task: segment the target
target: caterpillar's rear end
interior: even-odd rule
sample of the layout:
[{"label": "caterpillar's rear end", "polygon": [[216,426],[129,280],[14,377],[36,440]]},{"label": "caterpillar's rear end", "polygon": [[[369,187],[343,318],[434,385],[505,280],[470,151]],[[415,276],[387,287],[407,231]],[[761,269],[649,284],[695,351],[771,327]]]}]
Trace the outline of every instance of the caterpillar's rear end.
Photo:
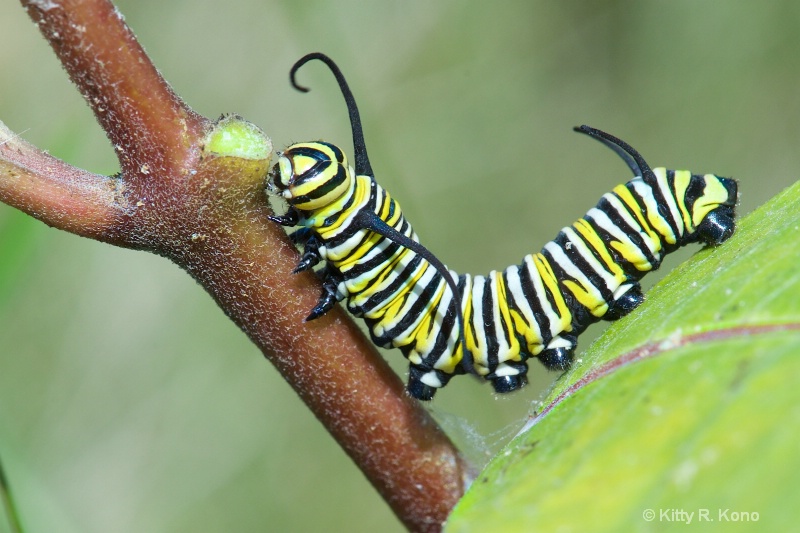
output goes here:
[{"label": "caterpillar's rear end", "polygon": [[[571,363],[579,334],[597,320],[616,320],[630,312],[645,299],[638,281],[648,272],[658,268],[665,255],[686,244],[700,242],[716,245],[728,239],[735,230],[734,212],[738,194],[736,181],[711,174],[694,175],[687,171],[675,171],[659,168],[651,170],[638,153],[622,141],[600,131],[585,127],[581,131],[601,140],[621,155],[637,177],[607,193],[587,215],[562,231],[538,253],[526,256],[521,264],[510,267],[501,274],[493,272],[486,277],[468,278],[471,304],[463,311],[468,318],[467,344],[475,355],[475,369],[492,382],[497,392],[508,392],[526,384],[527,358],[535,356],[548,368],[564,369]],[[488,313],[486,302],[493,302]]]}]

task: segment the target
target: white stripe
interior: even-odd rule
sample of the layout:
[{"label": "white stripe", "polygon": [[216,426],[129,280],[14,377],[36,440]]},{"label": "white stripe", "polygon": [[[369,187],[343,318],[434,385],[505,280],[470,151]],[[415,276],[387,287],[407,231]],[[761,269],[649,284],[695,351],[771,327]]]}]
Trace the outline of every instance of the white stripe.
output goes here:
[{"label": "white stripe", "polygon": [[[507,288],[513,298],[517,310],[520,311],[526,324],[531,329],[538,340],[538,344],[541,344],[542,337],[538,320],[535,318],[535,314],[523,291],[521,284],[521,277],[523,268],[515,265],[506,269],[505,274],[507,281]],[[536,349],[528,344],[528,351]]]},{"label": "white stripe", "polygon": [[[658,204],[649,185],[644,184],[643,182],[635,180],[631,182],[637,194],[643,199],[646,206],[646,210],[645,215],[650,224],[657,233],[661,233],[659,229],[655,227],[654,219],[660,219],[663,230],[669,233],[662,235],[667,242],[673,244],[677,242],[677,238],[672,231],[668,223],[659,213],[658,208]],[[658,249],[660,251],[660,245]]]},{"label": "white stripe", "polygon": [[607,199],[610,204],[621,218],[632,228],[639,233],[652,255],[657,256],[658,254],[655,248],[654,242],[644,230],[639,222],[631,216],[625,203],[613,193],[607,193],[602,197]]},{"label": "white stripe", "polygon": [[657,179],[657,181],[661,194],[665,198],[673,221],[678,230],[680,236],[684,234],[684,228],[682,218],[674,196],[670,189],[666,169],[661,167],[652,170]]},{"label": "white stripe", "polygon": [[597,300],[604,301],[603,297],[598,290],[583,273],[566,255],[560,247],[551,241],[545,245],[545,249],[550,253],[558,264],[568,275],[576,280],[583,287],[585,291],[589,293]]},{"label": "white stripe", "polygon": [[613,292],[619,284],[617,280],[594,255],[583,240],[572,227],[567,227],[562,230],[569,239],[572,244],[573,249],[577,249],[582,258],[587,262],[595,273],[602,278],[608,289]]},{"label": "white stripe", "polygon": [[483,291],[486,290],[486,279],[482,276],[475,276],[473,279],[471,300],[472,302],[472,309],[473,331],[478,352],[473,354],[475,364],[488,369],[487,346],[486,337],[483,325],[483,303],[482,299]]},{"label": "white stripe", "polygon": [[500,301],[497,279],[497,271],[491,271],[488,276],[490,280],[490,288],[494,304],[492,312],[494,329],[494,336],[498,345],[498,361],[501,362],[508,359],[511,347],[507,341],[503,327],[503,318],[500,310],[499,299]]},{"label": "white stripe", "polygon": [[[385,325],[386,329],[390,329],[398,324],[407,314],[411,312],[411,307],[419,300],[421,292],[426,289],[432,283],[432,279],[437,272],[430,266],[413,287],[411,294],[406,300],[401,310],[394,321]],[[398,338],[410,337],[413,331],[431,311],[435,300],[443,290],[443,280],[439,279],[439,282],[430,301],[426,302],[422,311],[418,313],[413,322],[404,330],[397,335]]]},{"label": "white stripe", "polygon": [[[540,305],[548,319],[549,323],[549,335],[553,336],[563,331],[561,322],[562,318],[558,313],[556,308],[553,308],[547,296],[547,290],[541,277],[534,263],[533,255],[529,255],[525,257],[525,264],[529,278],[532,282],[534,287],[534,291],[537,296]],[[536,325],[538,330],[539,324]]]},{"label": "white stripe", "polygon": [[[406,254],[397,262],[388,275],[379,283],[370,283],[386,266],[386,262],[379,264],[372,269],[354,278],[347,279],[345,283],[351,296],[350,303],[354,305],[361,306],[365,304],[369,298],[392,284],[416,256],[412,254]],[[407,278],[406,282],[400,284],[393,294],[395,295],[402,291],[404,292],[409,283],[409,279],[413,279],[420,270],[428,265],[427,261],[422,260]],[[374,309],[383,309],[391,303],[392,298],[384,298],[384,303]],[[342,269],[342,273],[346,275],[350,269]],[[361,290],[356,289],[366,283]],[[403,252],[399,249],[398,253]]]},{"label": "white stripe", "polygon": [[431,371],[424,374],[420,377],[420,382],[431,387],[436,388],[440,388],[443,386],[437,375],[435,371]]},{"label": "white stripe", "polygon": [[[408,306],[413,304],[416,299],[415,290],[409,289],[407,282],[400,285],[398,289],[393,292],[391,296],[385,298],[374,308],[369,310],[368,317],[374,319],[381,319],[386,313],[388,308],[396,304],[398,298],[404,299],[404,303],[396,315],[395,320],[391,321],[387,318],[377,323],[373,326],[373,331],[379,336],[383,335],[386,329],[390,329],[400,321],[408,310]],[[364,303],[369,296],[368,291],[364,291],[362,294],[350,297],[348,304],[356,305]],[[410,278],[415,278],[422,268],[427,268],[424,262],[417,265],[410,275]],[[395,270],[389,277],[393,279],[397,277],[399,270]],[[431,274],[427,271],[421,277],[420,282],[425,278],[425,274]],[[419,287],[413,287],[418,291]]]},{"label": "white stripe", "polygon": [[[618,225],[613,222],[603,210],[595,207],[589,210],[586,216],[596,223],[602,229],[610,234],[626,248],[635,251],[636,260],[634,262],[635,265],[642,265],[635,267],[641,271],[651,270],[652,266],[645,255],[641,250]],[[638,223],[633,226],[638,228]]]}]

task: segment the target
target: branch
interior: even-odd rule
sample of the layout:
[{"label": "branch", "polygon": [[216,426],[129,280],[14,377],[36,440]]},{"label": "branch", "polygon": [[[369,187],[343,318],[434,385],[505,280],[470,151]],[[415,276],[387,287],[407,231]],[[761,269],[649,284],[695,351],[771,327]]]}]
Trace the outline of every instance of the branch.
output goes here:
[{"label": "branch", "polygon": [[155,69],[112,4],[105,0],[22,1],[94,112],[118,153],[122,173],[113,178],[92,174],[55,159],[2,130],[0,153],[0,199],[55,227],[125,247],[143,249],[168,257],[189,272],[271,361],[410,529],[437,531],[463,491],[468,469],[458,452],[425,410],[404,393],[402,383],[340,307],[319,320],[308,324],[302,320],[315,303],[322,288],[313,274],[291,275],[299,256],[282,229],[266,220],[270,212],[263,189],[264,176],[269,168],[272,146],[261,130],[233,115],[214,123],[196,114],[174,94]]},{"label": "branch", "polygon": [[0,201],[17,208],[52,226],[80,235],[100,240],[108,240],[113,228],[120,224],[123,211],[117,180],[104,176],[97,175],[71,166],[39,150],[12,133],[4,124],[0,121]]}]

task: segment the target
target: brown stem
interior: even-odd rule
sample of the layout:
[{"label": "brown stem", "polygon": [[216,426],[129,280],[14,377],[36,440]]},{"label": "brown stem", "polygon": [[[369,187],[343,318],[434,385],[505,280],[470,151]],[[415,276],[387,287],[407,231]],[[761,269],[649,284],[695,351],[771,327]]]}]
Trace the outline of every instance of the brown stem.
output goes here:
[{"label": "brown stem", "polygon": [[320,284],[312,274],[291,275],[299,256],[281,229],[266,219],[269,209],[263,191],[263,179],[269,164],[270,142],[256,130],[257,150],[246,153],[227,149],[213,140],[216,133],[230,127],[233,134],[248,124],[234,116],[215,124],[195,114],[175,95],[150,62],[111,3],[105,0],[22,1],[100,121],[116,149],[123,170],[119,178],[100,177],[64,164],[13,138],[0,148],[0,198],[55,227],[128,247],[147,249],[172,259],[201,283],[231,319],[255,342],[379,491],[409,529],[436,532],[463,491],[467,468],[457,451],[421,406],[404,394],[402,384],[355,325],[338,307],[317,322],[302,322],[320,294]]},{"label": "brown stem", "polygon": [[[207,126],[207,121],[195,113],[179,99],[153,65],[114,5],[109,0],[22,0],[23,5],[52,47],[68,74],[90,106],[116,150],[123,172],[128,179],[141,172],[141,166],[146,163],[153,169],[163,169],[169,174],[183,167],[182,163],[188,149],[194,145]],[[147,162],[140,160],[142,154],[147,154]]]},{"label": "brown stem", "polygon": [[122,209],[117,180],[75,168],[45,153],[14,135],[0,121],[0,201],[24,211],[52,226],[94,239],[105,240],[122,221]]}]

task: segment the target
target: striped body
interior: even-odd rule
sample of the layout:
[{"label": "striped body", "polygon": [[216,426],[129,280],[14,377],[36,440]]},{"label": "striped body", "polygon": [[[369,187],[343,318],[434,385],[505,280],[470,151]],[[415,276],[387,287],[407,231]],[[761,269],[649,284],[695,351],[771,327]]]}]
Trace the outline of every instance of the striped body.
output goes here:
[{"label": "striped body", "polygon": [[[524,360],[560,348],[571,353],[575,346],[575,338],[591,324],[601,319],[614,320],[631,310],[624,305],[625,299],[634,296],[633,307],[641,300],[637,281],[649,271],[657,269],[666,254],[685,244],[697,240],[696,229],[710,211],[736,202],[735,182],[712,175],[693,176],[687,171],[670,171],[656,167],[657,187],[648,186],[640,176],[618,187],[603,196],[598,205],[571,226],[562,229],[554,240],[546,244],[541,252],[524,257],[520,265],[511,266],[501,273],[492,272],[487,276],[465,277],[465,290],[469,295],[465,309],[468,323],[467,343],[475,358],[476,369],[483,375],[494,376],[525,373]],[[615,308],[615,302],[623,302],[622,308]]]},{"label": "striped body", "polygon": [[[430,370],[434,368],[448,375],[454,374],[462,357],[460,347],[456,352],[459,336],[452,304],[453,295],[442,276],[432,265],[418,254],[371,231],[355,227],[348,222],[347,212],[343,212],[340,224],[319,228],[319,235],[326,244],[320,250],[321,256],[342,274],[343,280],[338,284],[339,297],[347,299],[348,310],[355,315],[364,318],[368,325],[374,342],[379,346],[400,348],[413,365]],[[348,209],[367,209],[379,215],[381,219],[401,233],[418,242],[418,237],[404,217],[398,204],[370,176],[358,176],[355,181],[355,200]],[[334,212],[330,219],[339,220]],[[458,276],[451,272],[453,279]]]},{"label": "striped body", "polygon": [[[642,301],[638,280],[646,273],[659,267],[664,255],[691,241],[722,242],[732,234],[736,184],[730,179],[659,168],[615,188],[581,219],[561,231],[541,252],[525,256],[521,264],[484,276],[459,275],[447,270],[458,286],[458,295],[454,295],[442,272],[414,250],[362,226],[359,214],[375,217],[417,243],[418,239],[396,203],[370,175],[354,175],[340,149],[326,142],[294,144],[282,154],[270,177],[272,190],[282,195],[294,211],[291,225],[301,225],[299,244],[313,244],[313,253],[327,263],[322,275],[336,285],[336,299],[346,299],[349,311],[365,319],[376,345],[400,348],[410,363],[409,391],[415,396],[427,400],[454,375],[470,370],[494,383],[497,391],[506,392],[524,384],[528,358],[536,356],[549,368],[565,368],[571,360],[578,334],[596,320],[620,318]],[[460,307],[465,329],[462,338],[454,302]],[[469,354],[464,354],[461,339],[465,339]],[[474,363],[467,366],[465,355]]]}]

